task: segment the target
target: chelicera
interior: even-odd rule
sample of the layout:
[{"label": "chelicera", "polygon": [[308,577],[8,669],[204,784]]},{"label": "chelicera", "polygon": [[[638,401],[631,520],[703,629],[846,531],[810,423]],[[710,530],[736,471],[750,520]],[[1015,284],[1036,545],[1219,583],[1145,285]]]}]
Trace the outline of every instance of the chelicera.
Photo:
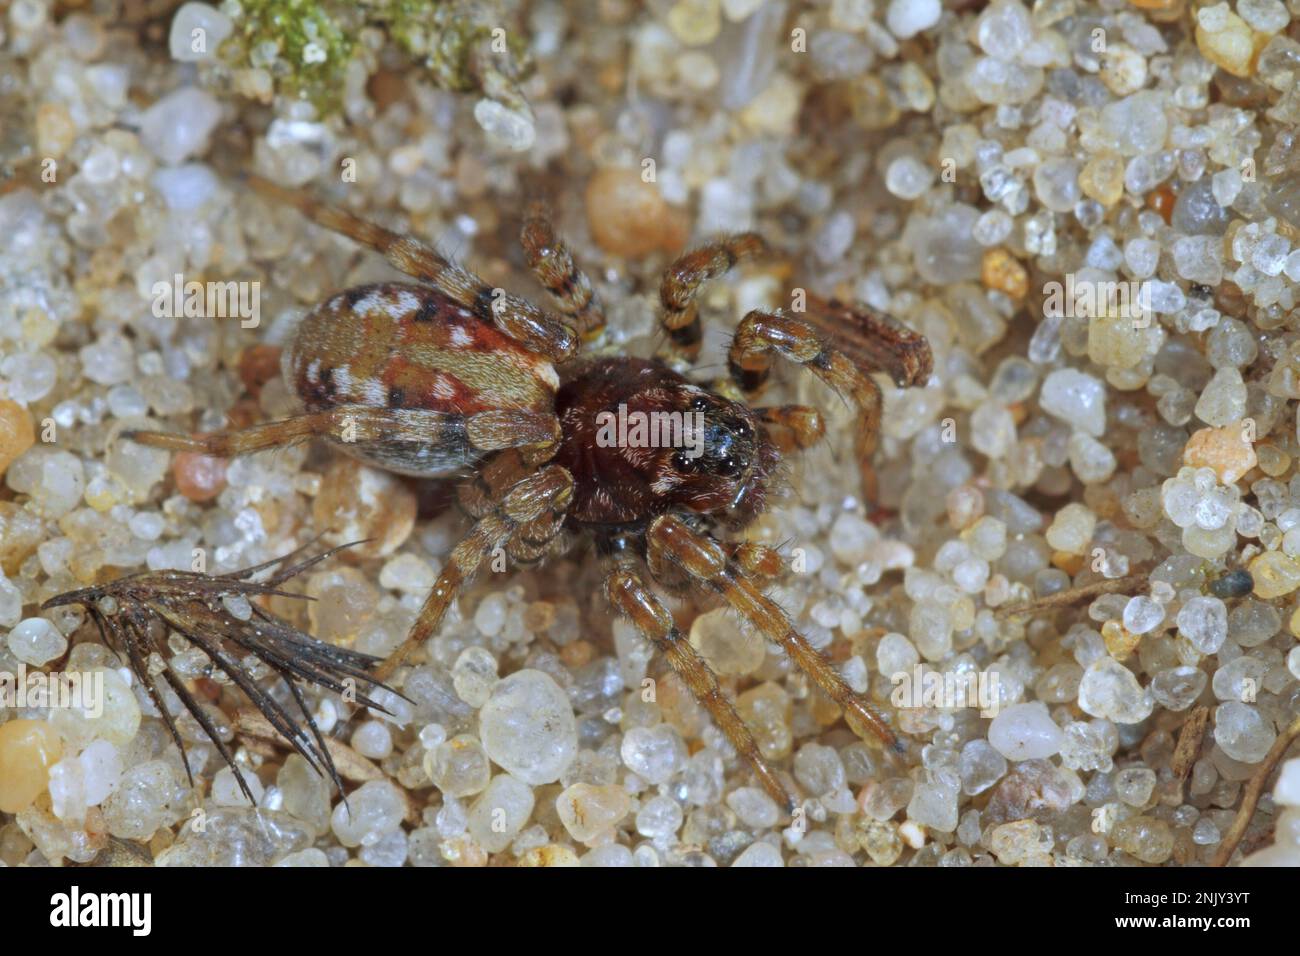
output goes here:
[{"label": "chelicera", "polygon": [[[304,404],[297,417],[199,437],[140,431],[125,436],[154,447],[229,458],[319,436],[360,460],[400,473],[429,479],[472,473],[459,487],[459,500],[476,522],[447,561],[403,644],[368,675],[384,682],[436,631],[455,598],[497,548],[517,562],[540,561],[573,532],[589,536],[606,567],[603,587],[610,604],[660,650],[774,798],[789,809],[790,797],[709,667],[685,637],[654,587],[711,592],[786,653],[841,707],[856,734],[902,749],[888,723],[801,634],[763,587],[784,569],[778,551],[733,537],[766,509],[772,473],[782,457],[813,445],[825,432],[820,413],[808,406],[752,406],[745,400],[761,391],[777,356],[804,368],[858,406],[857,451],[868,468],[880,425],[881,393],[870,373],[886,371],[901,388],[925,382],[933,369],[925,338],[870,310],[810,297],[807,313],[750,311],[734,333],[728,356],[729,381],[701,387],[660,359],[583,356],[584,347],[600,339],[606,318],[591,285],[541,210],[530,210],[520,236],[528,265],[559,305],[555,315],[487,284],[419,242],[260,179],[248,179],[254,189],[382,254],[417,283],[379,283],[341,291],[308,312],[283,355],[283,373]],[[702,336],[695,295],[703,283],[767,249],[760,236],[746,232],[689,251],[672,263],[660,282],[661,324],[678,359],[696,355]],[[679,413],[697,424],[694,448],[599,440],[600,422],[621,408],[624,413]]]}]

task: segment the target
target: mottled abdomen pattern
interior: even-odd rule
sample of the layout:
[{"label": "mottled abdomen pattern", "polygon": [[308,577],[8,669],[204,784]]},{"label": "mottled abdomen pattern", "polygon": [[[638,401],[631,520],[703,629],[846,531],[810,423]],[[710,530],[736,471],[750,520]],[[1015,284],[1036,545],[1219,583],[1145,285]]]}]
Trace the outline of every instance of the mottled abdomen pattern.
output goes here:
[{"label": "mottled abdomen pattern", "polygon": [[[425,476],[451,473],[479,456],[466,440],[464,417],[490,410],[549,411],[559,379],[549,360],[524,348],[474,311],[465,308],[431,287],[394,282],[357,286],[332,296],[309,312],[300,323],[283,358],[283,373],[310,413],[349,405],[441,413],[426,416],[430,432],[418,441],[339,443],[348,454],[395,471]],[[485,302],[481,313],[491,315],[491,302]]]}]

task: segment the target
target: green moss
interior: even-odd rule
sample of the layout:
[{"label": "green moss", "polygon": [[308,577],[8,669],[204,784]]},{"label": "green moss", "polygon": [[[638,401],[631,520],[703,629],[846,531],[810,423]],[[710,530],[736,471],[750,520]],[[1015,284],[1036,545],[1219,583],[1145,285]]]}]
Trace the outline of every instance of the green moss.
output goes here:
[{"label": "green moss", "polygon": [[338,110],[346,68],[355,51],[356,34],[360,24],[354,6],[342,4],[319,3],[314,0],[239,0],[237,11],[231,3],[225,8],[234,21],[234,32],[221,51],[224,58],[234,66],[269,69],[278,92],[312,101],[322,115]]},{"label": "green moss", "polygon": [[271,72],[277,92],[310,100],[323,117],[339,110],[347,66],[355,54],[359,33],[364,26],[379,27],[400,50],[429,69],[433,82],[446,89],[465,92],[483,89],[495,96],[503,78],[512,85],[527,50],[523,37],[508,29],[504,38],[506,52],[491,56],[494,29],[505,25],[499,6],[487,0],[230,0],[222,8],[234,21],[234,32],[222,47],[222,57],[235,68],[265,68]]},{"label": "green moss", "polygon": [[427,31],[431,40],[425,61],[436,81],[443,88],[465,92],[484,89],[484,80],[480,67],[494,70],[512,79],[516,79],[517,65],[525,62],[526,44],[517,31],[506,30],[501,39],[504,43],[505,53],[493,53],[496,42],[492,30],[504,26],[496,8],[490,5],[461,2],[440,5]]}]

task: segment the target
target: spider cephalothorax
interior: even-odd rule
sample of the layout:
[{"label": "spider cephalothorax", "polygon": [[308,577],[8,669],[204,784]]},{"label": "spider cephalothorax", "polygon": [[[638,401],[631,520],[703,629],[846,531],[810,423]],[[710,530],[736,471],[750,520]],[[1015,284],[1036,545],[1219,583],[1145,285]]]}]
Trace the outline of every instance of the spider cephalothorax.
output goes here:
[{"label": "spider cephalothorax", "polygon": [[646,524],[652,518],[676,509],[710,515],[727,526],[743,526],[761,511],[767,478],[780,455],[751,410],[691,383],[659,361],[632,358],[608,358],[585,363],[566,375],[556,397],[555,409],[563,435],[554,460],[574,476],[574,499],[567,513],[570,522],[590,526]]},{"label": "spider cephalothorax", "polygon": [[[752,397],[764,386],[774,355],[805,367],[860,410],[857,449],[867,472],[879,429],[882,396],[870,373],[884,370],[901,388],[926,381],[933,363],[925,338],[871,311],[810,297],[806,314],[752,311],[740,322],[728,353],[729,381],[702,388],[657,359],[576,357],[583,343],[600,339],[605,317],[591,286],[543,214],[531,212],[521,233],[527,262],[564,312],[557,317],[487,284],[420,243],[261,180],[251,179],[254,188],[379,251],[423,285],[383,283],[342,291],[309,312],[285,353],[284,374],[303,401],[303,415],[195,439],[151,431],[125,437],[159,447],[229,457],[312,437],[326,438],[349,454],[388,469],[422,477],[473,476],[460,485],[459,499],[476,523],[447,560],[405,642],[367,677],[385,681],[438,629],[450,604],[488,556],[502,550],[519,563],[542,559],[572,531],[591,535],[606,565],[604,591],[613,607],[659,648],[773,796],[792,807],[785,782],[777,777],[715,678],[647,581],[714,594],[787,654],[842,710],[856,733],[901,747],[887,722],[800,633],[762,587],[784,567],[777,551],[755,543],[714,539],[751,522],[766,506],[771,474],[781,457],[819,441],[825,428],[816,409],[796,405],[753,407],[730,396]],[[700,285],[767,247],[751,232],[688,251],[667,269],[661,284],[662,325],[678,358],[693,358],[701,339],[695,295]]]}]

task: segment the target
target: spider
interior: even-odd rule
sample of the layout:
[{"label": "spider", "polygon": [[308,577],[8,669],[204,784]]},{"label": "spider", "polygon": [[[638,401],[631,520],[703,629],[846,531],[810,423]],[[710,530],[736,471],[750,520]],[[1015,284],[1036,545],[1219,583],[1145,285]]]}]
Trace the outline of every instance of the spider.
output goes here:
[{"label": "spider", "polygon": [[[472,469],[457,494],[475,524],[450,555],[405,641],[367,676],[386,681],[416,648],[436,633],[448,609],[485,560],[501,549],[518,564],[540,561],[571,533],[589,536],[604,566],[603,590],[611,606],[656,647],[715,721],[770,795],[790,812],[794,803],[706,662],[688,642],[651,582],[671,591],[711,591],[805,671],[840,708],[855,733],[901,753],[902,745],[886,721],[805,638],[763,587],[784,569],[777,550],[733,538],[766,509],[772,473],[782,457],[809,447],[825,434],[818,410],[798,405],[752,407],[743,400],[764,387],[775,356],[804,367],[858,407],[858,455],[868,467],[880,425],[881,393],[870,372],[886,371],[900,388],[926,382],[933,368],[926,338],[866,309],[811,297],[804,315],[751,310],[737,326],[728,354],[729,381],[702,388],[662,360],[579,354],[601,338],[605,316],[590,283],[540,207],[529,207],[520,235],[526,262],[559,306],[557,315],[491,286],[422,243],[265,180],[249,176],[251,188],[378,252],[417,283],[384,282],[347,289],[316,305],[302,320],[282,357],[282,372],[303,403],[302,415],[196,438],[145,430],[123,436],[152,447],[228,458],[320,436],[364,462],[406,475],[442,479]],[[768,249],[758,234],[744,232],[683,253],[667,270],[660,284],[661,324],[679,357],[694,358],[702,337],[696,295],[702,284]],[[697,423],[694,449],[666,443],[600,441],[603,415],[621,407],[627,413],[678,413]]]}]

